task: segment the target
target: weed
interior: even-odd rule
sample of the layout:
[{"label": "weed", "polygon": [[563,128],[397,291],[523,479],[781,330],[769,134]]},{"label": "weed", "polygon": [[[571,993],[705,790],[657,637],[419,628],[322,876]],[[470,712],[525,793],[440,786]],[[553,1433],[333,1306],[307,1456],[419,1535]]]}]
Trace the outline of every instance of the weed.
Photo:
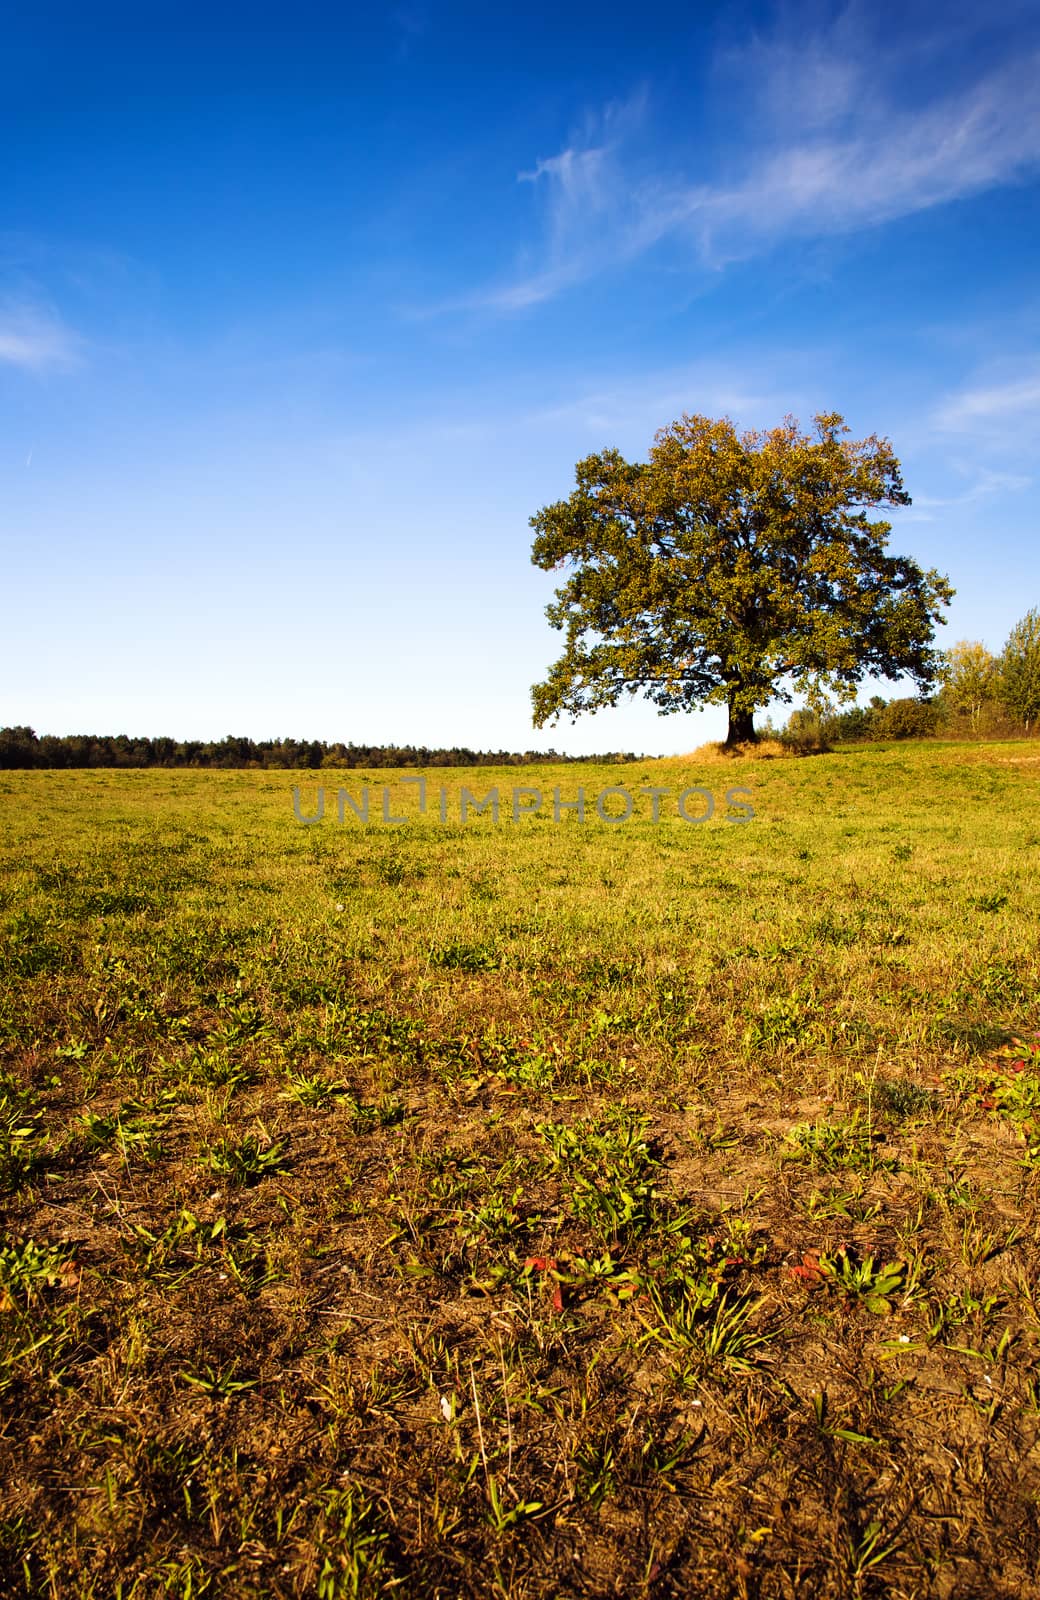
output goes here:
[{"label": "weed", "polygon": [[71,1266],[71,1253],[68,1247],[41,1244],[30,1238],[16,1242],[0,1243],[0,1310],[5,1300],[9,1306],[18,1301],[28,1306],[34,1304],[48,1288],[75,1280],[75,1274]]},{"label": "weed", "polygon": [[857,1113],[846,1122],[820,1119],[813,1123],[798,1124],[789,1130],[781,1154],[788,1158],[806,1162],[814,1168],[825,1171],[832,1171],[847,1167],[872,1170],[883,1163],[876,1150],[880,1134]]},{"label": "weed", "polygon": [[32,1097],[11,1079],[0,1075],[0,1185],[6,1188],[16,1188],[32,1173],[37,1160],[39,1125],[42,1113],[33,1104]]},{"label": "weed", "polygon": [[315,1108],[344,1097],[351,1098],[349,1089],[341,1082],[332,1080],[320,1072],[312,1074],[289,1072],[286,1079],[286,1089],[281,1098],[294,1101],[305,1108]]},{"label": "weed", "polygon": [[832,1256],[822,1253],[819,1259],[821,1272],[849,1299],[858,1300],[869,1311],[877,1315],[889,1315],[893,1310],[896,1297],[902,1295],[907,1285],[907,1273],[905,1263],[876,1263],[872,1255],[858,1262],[849,1251],[843,1248]]},{"label": "weed", "polygon": [[430,962],[439,967],[471,973],[494,972],[502,965],[498,954],[491,946],[477,945],[456,941],[430,951]]},{"label": "weed", "polygon": [[751,1022],[745,1032],[744,1041],[746,1048],[755,1051],[768,1051],[797,1043],[807,1036],[812,1024],[813,1010],[810,996],[804,992],[790,997],[783,996],[774,1000],[764,1009],[759,1017]]},{"label": "weed", "polygon": [[873,1100],[877,1105],[900,1119],[925,1114],[935,1109],[938,1098],[934,1091],[909,1079],[877,1079],[873,1085]]},{"label": "weed", "polygon": [[228,1135],[219,1141],[208,1151],[208,1165],[215,1174],[233,1184],[247,1186],[255,1184],[268,1177],[280,1174],[287,1170],[286,1141],[272,1141],[256,1134],[247,1134],[237,1141]]},{"label": "weed", "polygon": [[991,893],[975,897],[969,902],[978,911],[991,914],[998,912],[1006,906],[1009,898],[1007,894],[997,893]]},{"label": "weed", "polygon": [[183,1380],[211,1398],[225,1400],[256,1387],[257,1380],[236,1378],[235,1372],[239,1362],[233,1360],[226,1368],[217,1369],[208,1364],[196,1372],[183,1371],[180,1375]]},{"label": "weed", "polygon": [[821,1435],[855,1445],[880,1445],[882,1441],[847,1427],[837,1425],[831,1420],[828,1395],[824,1390],[812,1396],[812,1407],[815,1424]]},{"label": "weed", "polygon": [[551,1149],[553,1169],[565,1179],[569,1211],[604,1240],[638,1237],[653,1225],[659,1192],[656,1187],[660,1165],[646,1138],[650,1118],[620,1109],[603,1123],[542,1123],[536,1127]]}]

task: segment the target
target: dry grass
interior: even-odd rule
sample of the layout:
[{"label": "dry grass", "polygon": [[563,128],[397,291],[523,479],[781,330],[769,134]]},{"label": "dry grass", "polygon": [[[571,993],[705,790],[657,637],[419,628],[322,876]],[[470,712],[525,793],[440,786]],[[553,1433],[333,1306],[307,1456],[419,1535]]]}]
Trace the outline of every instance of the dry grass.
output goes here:
[{"label": "dry grass", "polygon": [[687,755],[664,759],[688,762],[695,762],[700,765],[712,765],[722,762],[732,762],[740,760],[770,760],[794,757],[794,750],[778,740],[763,738],[752,743],[747,741],[729,747],[723,742],[708,742]]}]

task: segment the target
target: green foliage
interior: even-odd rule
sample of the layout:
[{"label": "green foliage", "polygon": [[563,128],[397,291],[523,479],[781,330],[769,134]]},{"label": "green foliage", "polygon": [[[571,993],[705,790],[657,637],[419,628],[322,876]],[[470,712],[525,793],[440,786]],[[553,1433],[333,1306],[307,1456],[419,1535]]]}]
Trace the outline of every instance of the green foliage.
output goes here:
[{"label": "green foliage", "polygon": [[802,435],[792,418],[770,431],[738,434],[731,421],[688,415],[658,433],[647,464],[630,464],[612,449],[577,463],[575,492],[534,515],[533,562],[545,570],[572,569],[546,614],[566,635],[566,651],[532,692],[536,724],[618,703],[624,694],[642,691],[664,714],[724,703],[730,712],[729,743],[753,737],[753,713],[774,698],[789,699],[788,682],[818,705],[829,691],[848,699],[865,674],[908,675],[927,688],[937,672],[938,656],[929,648],[935,621],[954,593],[945,578],[885,552],[890,524],[868,521],[866,508],[909,504],[892,446],[875,436],[853,443],[839,414],[820,414],[813,435]]},{"label": "green foliage", "polygon": [[998,693],[1003,704],[1025,724],[1027,732],[1040,715],[1040,608],[1034,608],[1012,629],[999,662],[998,677]]},{"label": "green foliage", "polygon": [[1005,1052],[1002,1063],[1004,1070],[993,1077],[983,1092],[983,1105],[1003,1114],[1019,1128],[1025,1140],[1029,1159],[1033,1161],[1040,1160],[1040,1038],[1029,1041],[1018,1041]]},{"label": "green foliage", "polygon": [[301,1107],[312,1108],[322,1106],[339,1099],[351,1098],[349,1089],[344,1083],[329,1079],[322,1071],[310,1074],[290,1071],[287,1075],[283,1098],[297,1102]]},{"label": "green foliage", "polygon": [[61,1284],[69,1270],[71,1254],[69,1247],[41,1244],[31,1238],[18,1241],[0,1243],[0,1305],[4,1298],[26,1306],[33,1306],[45,1289]]},{"label": "green foliage", "polygon": [[876,1262],[871,1254],[860,1262],[843,1247],[832,1256],[822,1254],[820,1258],[820,1272],[843,1291],[847,1297],[859,1300],[867,1310],[876,1315],[889,1315],[893,1310],[895,1297],[905,1291],[907,1275],[905,1264],[901,1262],[887,1263]]},{"label": "green foliage", "polygon": [[800,993],[795,995],[774,997],[764,1009],[761,1015],[750,1023],[745,1032],[745,1044],[749,1049],[767,1051],[796,1042],[803,1038],[811,1023],[812,1009],[810,996]]},{"label": "green foliage", "polygon": [[285,739],[257,741],[245,736],[228,735],[220,741],[178,740],[165,736],[131,738],[125,735],[39,735],[29,726],[0,727],[0,770],[31,769],[206,768],[224,770],[251,768],[283,770],[422,768],[477,767],[491,765],[521,766],[542,761],[611,760],[615,756],[573,757],[553,751],[477,751],[466,747],[438,748],[388,745],[368,746],[352,742]]},{"label": "green foliage", "polygon": [[892,700],[875,711],[871,720],[869,737],[874,740],[882,741],[925,738],[935,735],[939,727],[939,716],[937,707],[930,701],[911,697]]},{"label": "green foliage", "polygon": [[323,1497],[316,1541],[320,1563],[316,1588],[317,1600],[365,1600],[388,1592],[386,1568],[388,1535],[377,1514],[373,1502],[352,1485],[345,1489],[327,1492]]},{"label": "green foliage", "polygon": [[256,1380],[235,1378],[238,1361],[232,1361],[227,1368],[215,1368],[208,1363],[196,1373],[186,1371],[181,1373],[182,1379],[213,1399],[225,1400],[256,1387]]},{"label": "green foliage", "polygon": [[787,1158],[805,1161],[815,1169],[829,1171],[847,1167],[871,1169],[880,1164],[875,1148],[878,1136],[868,1121],[863,1120],[858,1113],[846,1122],[821,1119],[813,1123],[798,1124],[789,1130],[782,1153]]},{"label": "green foliage", "polygon": [[981,713],[986,700],[992,695],[997,680],[998,664],[996,660],[983,644],[977,641],[959,641],[945,654],[943,668],[944,692],[954,710],[968,715],[973,733],[978,732]]},{"label": "green foliage", "polygon": [[209,1151],[208,1165],[213,1172],[234,1185],[250,1186],[269,1176],[276,1175],[286,1169],[285,1141],[269,1142],[254,1134],[247,1134],[239,1141],[229,1136],[222,1138]]},{"label": "green foliage", "polygon": [[880,1079],[873,1085],[872,1092],[875,1102],[898,1118],[908,1118],[934,1110],[937,1100],[936,1093],[909,1078],[895,1079]]},{"label": "green foliage", "polygon": [[777,737],[795,751],[826,749],[837,743],[914,739],[969,734],[976,737],[1007,737],[1031,729],[1040,713],[1040,610],[1033,610],[1013,629],[999,659],[979,641],[960,641],[941,656],[938,675],[941,686],[934,698],[904,698],[887,701],[875,694],[867,707],[857,706],[841,712],[832,707],[796,709]]},{"label": "green foliage", "polygon": [[569,1206],[575,1216],[590,1226],[604,1239],[638,1237],[653,1224],[660,1161],[651,1150],[646,1138],[650,1118],[621,1109],[603,1123],[542,1123],[537,1130],[546,1140],[552,1153],[552,1163],[566,1179]]},{"label": "green foliage", "polygon": [[5,1075],[0,1074],[0,1186],[15,1188],[32,1172],[36,1161],[36,1141],[39,1131],[40,1111],[35,1107],[32,1096],[20,1085]]},{"label": "green foliage", "polygon": [[749,1297],[731,1299],[727,1292],[720,1295],[716,1278],[706,1274],[700,1281],[674,1278],[664,1288],[651,1284],[649,1297],[655,1318],[648,1337],[682,1355],[699,1357],[699,1365],[709,1369],[714,1367],[733,1373],[748,1373],[761,1361],[763,1352],[776,1335],[770,1332],[757,1331],[748,1323],[762,1301]]},{"label": "green foliage", "polygon": [[473,973],[496,971],[501,965],[501,958],[493,948],[483,945],[475,945],[460,941],[453,941],[440,948],[431,951],[430,961],[436,966]]}]

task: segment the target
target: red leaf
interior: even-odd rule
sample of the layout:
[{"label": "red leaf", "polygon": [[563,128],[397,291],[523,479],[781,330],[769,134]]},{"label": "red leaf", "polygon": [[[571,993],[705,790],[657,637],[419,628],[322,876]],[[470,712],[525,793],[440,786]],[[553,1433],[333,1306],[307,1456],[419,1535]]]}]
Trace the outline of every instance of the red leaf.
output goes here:
[{"label": "red leaf", "polygon": [[817,1252],[808,1252],[803,1255],[802,1263],[793,1266],[789,1269],[792,1275],[804,1281],[815,1283],[822,1280],[823,1276]]}]

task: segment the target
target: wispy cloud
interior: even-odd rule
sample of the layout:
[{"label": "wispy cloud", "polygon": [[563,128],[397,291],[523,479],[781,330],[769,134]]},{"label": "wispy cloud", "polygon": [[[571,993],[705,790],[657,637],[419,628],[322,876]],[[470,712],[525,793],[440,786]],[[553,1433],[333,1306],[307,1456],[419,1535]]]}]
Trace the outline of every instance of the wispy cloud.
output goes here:
[{"label": "wispy cloud", "polygon": [[889,108],[868,114],[860,131],[842,138],[822,138],[795,143],[758,162],[742,180],[731,186],[698,186],[685,191],[675,215],[678,224],[684,211],[707,253],[715,249],[742,254],[760,242],[790,232],[822,234],[873,226],[1014,181],[1040,165],[1040,97],[1035,93],[1040,69],[1040,55],[991,73],[964,93],[948,95],[926,108],[900,113]]},{"label": "wispy cloud", "polygon": [[938,496],[918,493],[913,496],[913,508],[902,513],[900,520],[910,522],[934,522],[937,512],[946,512],[951,508],[979,505],[997,496],[1022,492],[1032,486],[1033,478],[1021,473],[999,472],[983,469],[969,487],[957,494]]},{"label": "wispy cloud", "polygon": [[[779,420],[785,408],[776,374],[765,370],[754,370],[750,358],[741,364],[739,376],[721,364],[702,362],[680,369],[647,372],[573,393],[555,404],[533,409],[524,419],[529,426],[565,427],[570,435],[594,437],[598,445],[621,438],[627,446],[645,450],[664,420],[694,411],[732,417],[738,424],[751,426],[755,418],[766,416]],[[791,369],[795,369],[799,356],[791,351]]]},{"label": "wispy cloud", "polygon": [[566,366],[555,372],[540,370],[537,392],[514,393],[507,405],[497,391],[476,395],[469,386],[441,392],[437,417],[432,419],[424,412],[405,422],[396,417],[391,428],[377,422],[337,436],[330,446],[334,460],[371,464],[386,448],[398,453],[405,448],[419,460],[428,449],[436,461],[452,460],[457,447],[478,448],[485,463],[497,452],[515,460],[517,437],[525,438],[525,451],[540,449],[538,441],[567,441],[566,450],[582,453],[614,446],[637,458],[644,457],[659,427],[687,412],[730,417],[742,428],[777,422],[793,407],[808,419],[820,404],[819,354],[794,347],[774,350],[770,359],[747,348],[735,362],[709,359],[639,371],[607,369],[587,379]]},{"label": "wispy cloud", "polygon": [[82,341],[54,315],[29,305],[8,302],[0,304],[0,362],[36,373],[52,370],[66,370],[78,365],[82,357]]},{"label": "wispy cloud", "polygon": [[756,39],[741,58],[747,110],[733,137],[742,152],[728,170],[698,177],[636,157],[630,137],[650,104],[646,95],[587,124],[561,151],[518,177],[539,186],[544,195],[542,259],[535,268],[468,301],[507,310],[536,304],[612,265],[632,260],[667,238],[689,249],[691,258],[709,269],[750,256],[786,237],[831,235],[869,228],[1023,179],[1040,168],[1040,52],[991,67],[968,84],[910,104],[896,85],[896,57],[881,44],[869,49],[862,36],[863,22],[845,15],[828,31],[795,47],[783,38]]},{"label": "wispy cloud", "polygon": [[588,115],[565,149],[517,174],[517,182],[536,185],[541,195],[543,234],[540,265],[512,280],[467,297],[457,304],[516,311],[550,299],[562,290],[592,276],[607,261],[627,260],[643,252],[667,229],[666,212],[652,175],[638,169],[631,156],[631,146],[647,115],[648,95],[641,89],[625,100],[608,104],[599,114]]},{"label": "wispy cloud", "polygon": [[947,398],[936,411],[935,421],[939,429],[947,432],[976,431],[980,426],[993,425],[1004,426],[1009,422],[1031,421],[1035,429],[1040,422],[1040,367],[1004,381],[966,388]]}]

